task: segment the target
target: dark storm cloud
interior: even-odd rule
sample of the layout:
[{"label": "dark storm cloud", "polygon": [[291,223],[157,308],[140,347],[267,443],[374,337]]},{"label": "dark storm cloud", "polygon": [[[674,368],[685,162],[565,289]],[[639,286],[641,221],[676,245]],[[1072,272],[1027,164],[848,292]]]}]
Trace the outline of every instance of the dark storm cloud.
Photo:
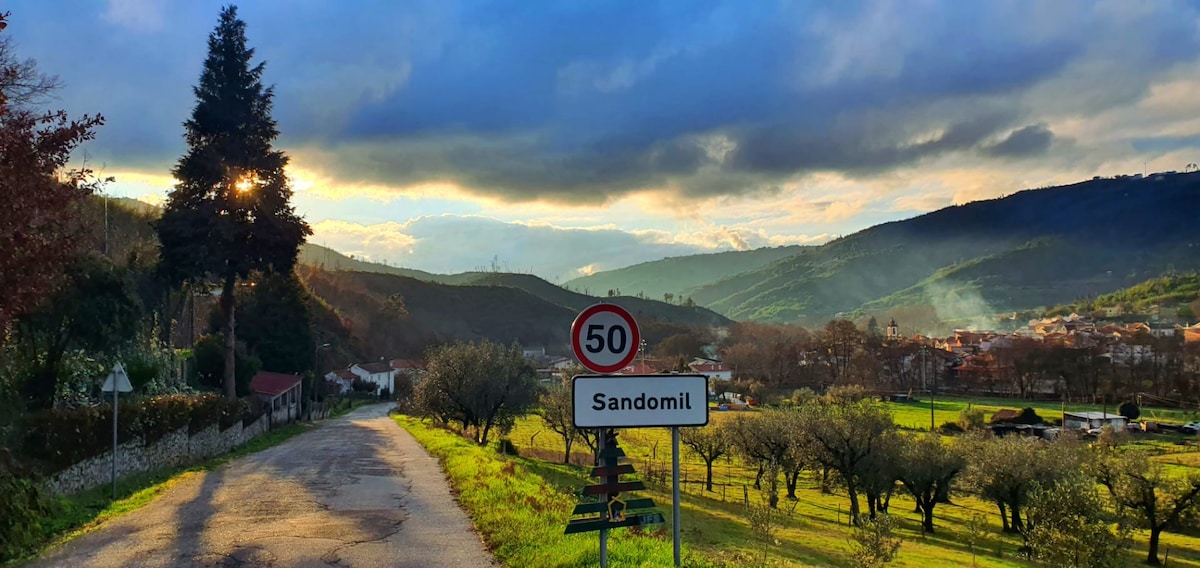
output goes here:
[{"label": "dark storm cloud", "polygon": [[1019,158],[1043,154],[1050,148],[1055,136],[1042,124],[1037,124],[1024,127],[1014,131],[1002,141],[994,145],[983,148],[984,153],[995,157],[1012,158]]},{"label": "dark storm cloud", "polygon": [[[957,152],[980,159],[1021,159],[1054,151],[1053,136],[1043,124],[1047,112],[1095,113],[1140,99],[1156,75],[1197,55],[1196,7],[1180,4],[1061,2],[940,2],[748,3],[730,0],[592,3],[308,0],[294,3],[248,2],[241,7],[251,41],[267,64],[266,80],[276,84],[276,110],[285,146],[307,167],[317,167],[337,180],[399,186],[428,182],[453,182],[472,192],[517,201],[537,199],[594,204],[644,188],[673,187],[688,197],[772,191],[787,179],[820,169],[867,176]],[[13,31],[24,51],[68,82],[62,100],[73,112],[104,112],[111,120],[88,152],[120,166],[169,165],[182,151],[181,128],[219,4],[134,0],[39,2],[24,0],[14,3]]]}]

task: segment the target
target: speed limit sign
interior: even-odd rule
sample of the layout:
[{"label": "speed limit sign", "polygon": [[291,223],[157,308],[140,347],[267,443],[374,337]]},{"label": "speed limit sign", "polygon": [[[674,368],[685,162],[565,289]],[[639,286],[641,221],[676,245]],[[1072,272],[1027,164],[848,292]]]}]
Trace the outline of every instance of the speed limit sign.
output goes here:
[{"label": "speed limit sign", "polygon": [[614,304],[597,304],[583,310],[572,323],[571,337],[574,353],[579,362],[586,368],[596,373],[612,373],[629,365],[636,357],[640,342],[640,335],[636,322],[628,311]]}]

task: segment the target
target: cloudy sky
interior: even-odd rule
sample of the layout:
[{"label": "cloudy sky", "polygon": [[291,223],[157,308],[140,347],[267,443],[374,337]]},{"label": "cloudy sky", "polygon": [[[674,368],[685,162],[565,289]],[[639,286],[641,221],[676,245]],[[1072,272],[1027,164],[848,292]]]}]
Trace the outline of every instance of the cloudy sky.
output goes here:
[{"label": "cloudy sky", "polygon": [[[865,227],[958,203],[1102,175],[1178,169],[1200,160],[1200,13],[1195,3],[1179,1],[894,1],[832,2],[713,0],[644,1],[260,0],[240,4],[250,40],[275,87],[281,146],[291,157],[297,208],[314,227],[314,242],[373,259],[442,273],[499,264],[559,279],[671,255],[800,243],[818,243]],[[184,150],[182,128],[221,3],[197,0],[8,0],[17,48],[66,84],[56,103],[74,113],[102,113],[109,122],[86,148],[89,161],[117,179],[110,192],[155,202],[170,190],[169,168]]]}]

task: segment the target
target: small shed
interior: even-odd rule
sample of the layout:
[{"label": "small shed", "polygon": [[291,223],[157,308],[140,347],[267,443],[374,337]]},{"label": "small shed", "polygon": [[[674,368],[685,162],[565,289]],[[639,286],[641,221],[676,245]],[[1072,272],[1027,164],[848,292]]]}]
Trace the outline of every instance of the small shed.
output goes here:
[{"label": "small shed", "polygon": [[1119,415],[1100,412],[1068,412],[1064,414],[1064,422],[1063,427],[1069,429],[1085,429],[1087,430],[1101,428],[1105,426],[1110,426],[1115,429],[1124,429],[1127,421],[1126,417]]},{"label": "small shed", "polygon": [[1007,409],[1003,409],[994,413],[991,418],[991,422],[994,424],[1008,423],[1014,421],[1021,416],[1021,412],[1017,410]]},{"label": "small shed", "polygon": [[301,376],[265,371],[261,371],[253,377],[250,385],[251,389],[259,399],[268,405],[272,423],[282,423],[294,421],[300,418],[300,407],[303,380]]}]

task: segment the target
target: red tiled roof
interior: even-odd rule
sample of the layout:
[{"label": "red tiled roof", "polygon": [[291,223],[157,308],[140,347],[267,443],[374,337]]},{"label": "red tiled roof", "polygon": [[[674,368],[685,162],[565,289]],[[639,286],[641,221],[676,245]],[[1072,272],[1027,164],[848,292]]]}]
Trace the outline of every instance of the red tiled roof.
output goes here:
[{"label": "red tiled roof", "polygon": [[351,371],[346,369],[338,370],[330,372],[340,378],[351,381],[355,379],[356,375]]},{"label": "red tiled roof", "polygon": [[392,360],[390,364],[393,369],[424,369],[424,365],[421,361],[415,360],[398,359],[396,360]]},{"label": "red tiled roof", "polygon": [[284,374],[265,371],[260,371],[255,375],[251,381],[250,385],[252,392],[275,396],[279,395],[294,387],[302,382],[302,377],[295,375]]},{"label": "red tiled roof", "polygon": [[712,372],[723,372],[728,370],[723,363],[718,362],[717,363],[694,364],[689,366],[693,371],[701,373]]}]

